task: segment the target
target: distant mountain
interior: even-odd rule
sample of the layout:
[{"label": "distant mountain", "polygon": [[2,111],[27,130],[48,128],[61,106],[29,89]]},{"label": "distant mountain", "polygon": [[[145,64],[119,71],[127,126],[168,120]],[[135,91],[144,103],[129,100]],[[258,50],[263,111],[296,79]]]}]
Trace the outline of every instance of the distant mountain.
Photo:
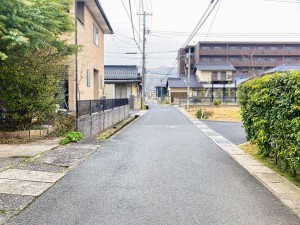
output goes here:
[{"label": "distant mountain", "polygon": [[157,86],[161,85],[161,79],[163,79],[162,83],[165,84],[168,78],[169,77],[177,77],[177,68],[175,67],[171,73],[171,74],[167,76],[167,74],[169,74],[171,68],[169,67],[159,67],[157,68],[149,68],[147,69],[146,80],[146,92],[155,90],[155,86]]}]

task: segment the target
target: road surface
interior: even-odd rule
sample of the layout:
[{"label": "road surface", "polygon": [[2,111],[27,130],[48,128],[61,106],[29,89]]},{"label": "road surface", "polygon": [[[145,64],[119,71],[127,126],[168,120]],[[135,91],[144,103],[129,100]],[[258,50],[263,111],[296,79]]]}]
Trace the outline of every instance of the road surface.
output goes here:
[{"label": "road surface", "polygon": [[201,225],[215,224],[230,225],[280,225],[300,225],[300,219],[260,183],[237,163],[185,117],[178,109],[149,102],[151,108],[147,113],[112,139],[108,141],[91,157],[57,183],[18,216],[9,224],[43,224],[60,225],[64,224],[135,225],[172,225],[183,224],[190,225],[194,224]]}]

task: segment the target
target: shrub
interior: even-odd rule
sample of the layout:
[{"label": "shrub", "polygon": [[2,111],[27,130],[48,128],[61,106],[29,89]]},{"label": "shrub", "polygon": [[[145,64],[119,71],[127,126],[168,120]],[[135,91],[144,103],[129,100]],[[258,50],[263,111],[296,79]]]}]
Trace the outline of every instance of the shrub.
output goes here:
[{"label": "shrub", "polygon": [[211,116],[212,116],[214,112],[210,110],[205,110],[201,108],[200,109],[199,108],[195,114],[195,116],[199,119],[207,119]]},{"label": "shrub", "polygon": [[221,105],[221,101],[219,99],[215,99],[214,102],[215,107],[216,106],[220,106]]},{"label": "shrub", "polygon": [[74,131],[69,133],[68,133],[65,138],[60,141],[60,144],[64,145],[72,142],[77,142],[81,140],[83,136],[82,135],[80,132],[76,132]]},{"label": "shrub", "polygon": [[55,131],[50,134],[52,136],[59,137],[64,136],[75,129],[76,117],[75,115],[61,114],[56,114],[56,116],[52,119],[51,124],[53,124],[54,130]]},{"label": "shrub", "polygon": [[290,72],[292,73],[280,74],[275,74],[266,76],[252,80],[242,85],[238,93],[240,101],[243,121],[248,140],[258,145],[262,154],[266,156],[273,155],[276,157],[276,163],[278,159],[285,164],[287,169],[289,169],[295,174],[300,168],[300,83],[300,72]]}]

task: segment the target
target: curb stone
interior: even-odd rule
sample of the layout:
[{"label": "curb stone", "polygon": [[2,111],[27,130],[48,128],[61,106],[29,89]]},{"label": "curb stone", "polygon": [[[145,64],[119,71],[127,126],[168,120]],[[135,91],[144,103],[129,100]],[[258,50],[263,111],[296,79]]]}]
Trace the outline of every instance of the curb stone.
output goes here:
[{"label": "curb stone", "polygon": [[294,212],[300,218],[300,189],[295,185],[269,168],[265,166],[260,162],[248,154],[228,140],[213,130],[197,119],[194,118],[190,115],[183,109],[179,109],[183,114],[207,136],[219,146],[223,150],[228,154],[238,163],[266,187],[270,191],[286,206]]}]

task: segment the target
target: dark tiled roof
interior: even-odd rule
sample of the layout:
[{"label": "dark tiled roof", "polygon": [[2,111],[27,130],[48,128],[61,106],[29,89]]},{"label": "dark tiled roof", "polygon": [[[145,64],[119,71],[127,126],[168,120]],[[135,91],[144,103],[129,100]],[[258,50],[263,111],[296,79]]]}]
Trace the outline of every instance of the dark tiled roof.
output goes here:
[{"label": "dark tiled roof", "polygon": [[300,64],[293,64],[287,65],[289,64],[285,64],[281,65],[277,67],[271,69],[264,72],[263,74],[270,74],[278,72],[287,72],[295,70],[296,71],[300,71]]},{"label": "dark tiled roof", "polygon": [[108,19],[104,11],[102,6],[98,0],[95,0],[95,2],[99,10],[103,16],[103,18],[107,25],[109,29],[111,34],[112,34],[114,33],[110,23],[108,20]]},{"label": "dark tiled roof", "polygon": [[140,77],[138,73],[138,67],[134,65],[122,66],[124,65],[106,65],[105,67],[104,65],[105,76],[105,80],[136,80],[140,79]]},{"label": "dark tiled roof", "polygon": [[[167,85],[168,87],[173,88],[187,88],[188,80],[187,81],[188,77],[185,75],[183,75],[178,78],[168,78]],[[190,87],[193,88],[201,88],[202,86],[198,79],[196,75],[191,75],[190,78]]]},{"label": "dark tiled roof", "polygon": [[196,65],[197,70],[204,71],[234,71],[236,70],[231,64],[227,63],[200,63]]}]

